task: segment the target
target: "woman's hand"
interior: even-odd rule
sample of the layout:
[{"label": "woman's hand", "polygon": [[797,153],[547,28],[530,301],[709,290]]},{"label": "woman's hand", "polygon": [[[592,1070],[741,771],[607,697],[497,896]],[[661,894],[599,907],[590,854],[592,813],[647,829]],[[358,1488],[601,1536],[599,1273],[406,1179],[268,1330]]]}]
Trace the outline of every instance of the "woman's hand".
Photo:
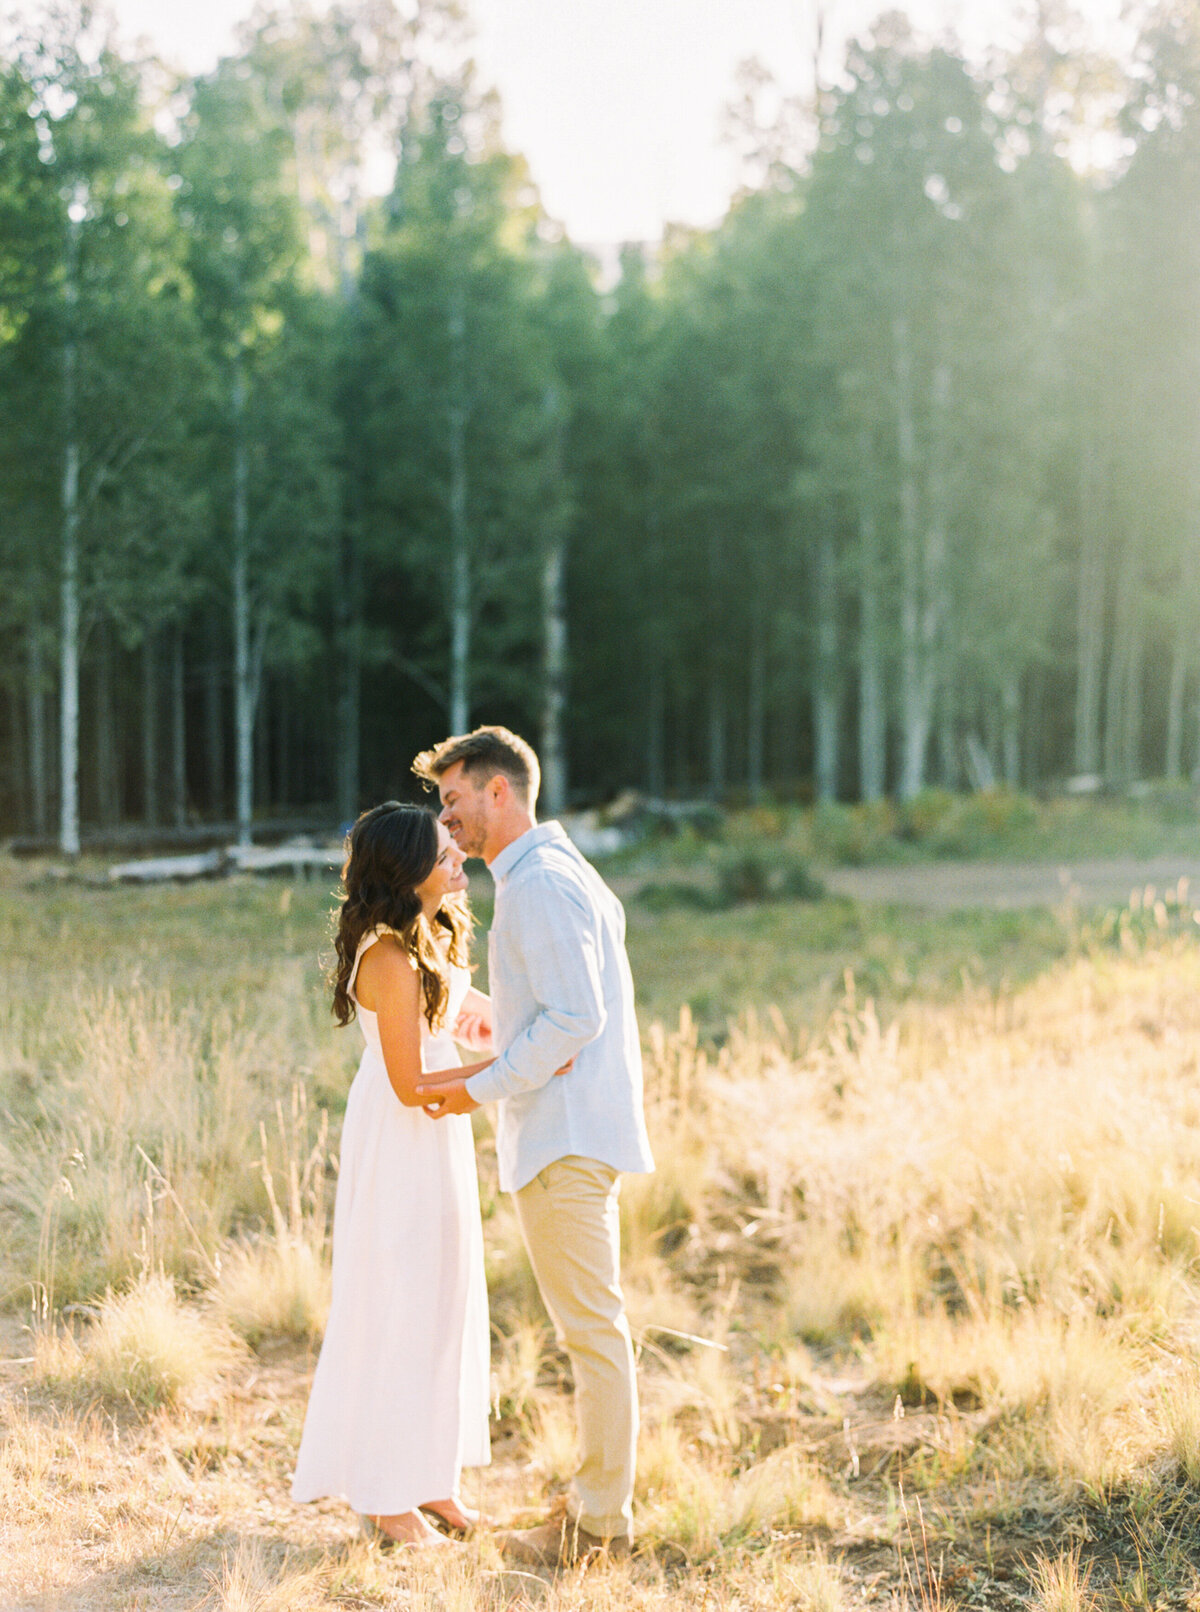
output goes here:
[{"label": "woman's hand", "polygon": [[452,1028],[451,1034],[456,1042],[474,1050],[492,1050],[493,1042],[493,1035],[490,1017],[485,1013],[464,1008],[459,1014]]},{"label": "woman's hand", "polygon": [[471,986],[466,993],[460,1011],[451,1031],[452,1036],[459,1044],[475,1050],[493,1051],[493,1026],[491,997]]},{"label": "woman's hand", "polygon": [[480,1106],[470,1095],[466,1088],[466,1077],[456,1073],[440,1080],[435,1079],[430,1075],[426,1075],[416,1089],[418,1096],[422,1098],[425,1112],[435,1119],[452,1114],[470,1114]]},{"label": "woman's hand", "polygon": [[[436,1119],[452,1114],[470,1114],[480,1106],[470,1095],[466,1088],[466,1080],[487,1067],[495,1060],[488,1059],[452,1071],[423,1073],[415,1089],[417,1097],[429,1116]],[[576,1062],[574,1057],[557,1070],[553,1078],[567,1074]]]}]

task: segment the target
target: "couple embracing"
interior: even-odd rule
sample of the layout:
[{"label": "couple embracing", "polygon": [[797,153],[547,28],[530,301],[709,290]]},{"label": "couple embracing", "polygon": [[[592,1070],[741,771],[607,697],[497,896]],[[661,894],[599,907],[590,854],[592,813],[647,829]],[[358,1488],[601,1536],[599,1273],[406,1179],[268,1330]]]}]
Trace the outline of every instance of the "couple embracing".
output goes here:
[{"label": "couple embracing", "polygon": [[[629,1550],[638,1416],[634,1356],[619,1283],[619,1174],[653,1169],[643,1114],[640,1052],[621,905],[555,822],[535,823],[539,765],[529,744],[502,727],[483,727],[419,755],[413,770],[440,794],[441,814],[391,802],[362,814],[351,831],[336,938],[333,1011],[342,1025],[357,1016],[367,1045],[347,1101],[334,1220],[332,1307],[311,1393],[293,1486],[295,1500],[344,1496],[378,1536],[404,1545],[439,1545],[479,1524],[458,1493],[462,1467],[487,1464],[490,1337],[470,1112],[494,1103],[500,1187],[512,1193],[536,1281],[573,1371],[581,1457],[564,1520],[500,1536],[501,1549],[511,1560],[551,1567]],[[496,881],[495,916],[489,936],[489,998],[471,987],[464,859],[482,856]],[[463,1066],[459,1045],[476,1055]]]}]

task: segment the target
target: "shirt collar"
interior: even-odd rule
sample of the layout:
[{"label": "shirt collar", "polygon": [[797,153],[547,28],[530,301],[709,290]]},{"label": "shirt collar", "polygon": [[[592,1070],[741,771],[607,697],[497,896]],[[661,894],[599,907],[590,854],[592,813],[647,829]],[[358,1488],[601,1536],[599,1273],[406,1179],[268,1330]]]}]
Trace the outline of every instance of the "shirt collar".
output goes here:
[{"label": "shirt collar", "polygon": [[490,870],[497,884],[504,882],[516,866],[530,851],[543,844],[555,842],[565,842],[568,838],[565,831],[557,821],[550,820],[525,831],[501,851],[490,864]]}]

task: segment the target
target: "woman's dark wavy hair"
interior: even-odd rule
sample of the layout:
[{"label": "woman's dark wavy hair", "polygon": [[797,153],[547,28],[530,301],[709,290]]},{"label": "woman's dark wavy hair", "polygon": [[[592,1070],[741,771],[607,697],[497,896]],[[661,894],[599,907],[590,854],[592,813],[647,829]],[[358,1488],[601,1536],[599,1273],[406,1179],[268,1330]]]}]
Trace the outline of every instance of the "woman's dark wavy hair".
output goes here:
[{"label": "woman's dark wavy hair", "polygon": [[[335,918],[332,1011],[340,1026],[346,1026],[355,1017],[355,1004],[348,988],[361,939],[380,925],[393,930],[420,973],[425,1017],[432,1031],[442,1027],[449,995],[444,962],[468,966],[471,919],[465,895],[449,894],[431,921],[426,921],[416,890],[432,873],[439,852],[436,820],[425,807],[388,801],[361,814],[347,835],[342,901]],[[435,929],[443,947],[435,944]]]}]

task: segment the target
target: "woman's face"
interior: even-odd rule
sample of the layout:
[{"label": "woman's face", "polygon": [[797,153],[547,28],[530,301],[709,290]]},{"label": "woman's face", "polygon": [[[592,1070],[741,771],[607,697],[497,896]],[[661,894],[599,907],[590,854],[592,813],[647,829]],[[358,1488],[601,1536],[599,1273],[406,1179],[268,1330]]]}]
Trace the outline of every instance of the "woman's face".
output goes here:
[{"label": "woman's face", "polygon": [[415,893],[428,913],[436,912],[447,894],[467,888],[468,881],[463,869],[465,855],[457,846],[446,828],[440,822],[437,826],[438,836],[438,855],[433,869],[424,881],[415,887]]}]

